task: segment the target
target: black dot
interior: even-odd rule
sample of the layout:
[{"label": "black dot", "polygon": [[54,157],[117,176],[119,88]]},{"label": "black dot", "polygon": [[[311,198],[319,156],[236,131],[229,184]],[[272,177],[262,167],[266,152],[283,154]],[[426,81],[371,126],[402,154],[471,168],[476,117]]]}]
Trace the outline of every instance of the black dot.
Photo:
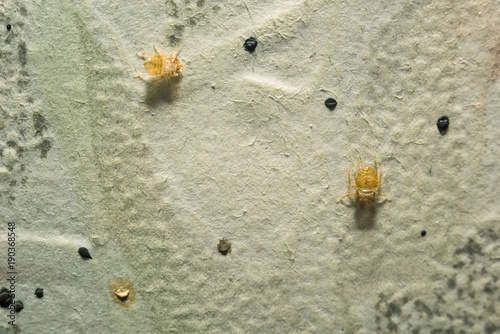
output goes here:
[{"label": "black dot", "polygon": [[422,230],[420,234],[421,234],[422,238],[423,237],[426,235],[426,231],[424,230]]},{"label": "black dot", "polygon": [[9,290],[4,287],[0,290],[0,306],[4,308],[6,308],[11,304],[13,297]]},{"label": "black dot", "polygon": [[14,304],[14,309],[16,313],[19,313],[24,307],[22,302],[20,301],[16,301]]},{"label": "black dot", "polygon": [[244,43],[244,46],[245,50],[251,53],[255,50],[258,44],[257,40],[253,37],[249,37]]},{"label": "black dot", "polygon": [[443,136],[446,132],[449,126],[449,118],[446,116],[442,116],[438,119],[437,124],[438,129]]},{"label": "black dot", "polygon": [[7,24],[6,28],[7,26],[7,30],[11,30],[12,27],[11,24]]},{"label": "black dot", "polygon": [[87,248],[83,247],[81,247],[78,249],[78,253],[84,258],[87,258],[92,259],[92,258]]},{"label": "black dot", "polygon": [[42,298],[43,296],[43,288],[36,288],[35,293],[35,294],[38,298]]},{"label": "black dot", "polygon": [[331,110],[334,110],[335,109],[337,105],[337,101],[336,100],[332,98],[328,98],[325,102],[326,107]]}]

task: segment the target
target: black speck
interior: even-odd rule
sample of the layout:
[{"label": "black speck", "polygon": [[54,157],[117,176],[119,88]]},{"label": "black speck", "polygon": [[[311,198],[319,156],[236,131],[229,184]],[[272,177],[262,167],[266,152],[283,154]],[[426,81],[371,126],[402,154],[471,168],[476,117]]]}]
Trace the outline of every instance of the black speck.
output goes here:
[{"label": "black speck", "polygon": [[87,248],[83,247],[81,247],[78,249],[78,253],[84,258],[92,259],[92,258]]},{"label": "black speck", "polygon": [[250,37],[244,42],[244,46],[245,50],[251,53],[254,52],[258,44],[258,42],[254,37]]},{"label": "black speck", "polygon": [[8,31],[10,31],[12,27],[11,24],[7,24],[7,26],[6,26]]},{"label": "black speck", "polygon": [[0,291],[0,306],[4,308],[7,308],[11,303],[13,298],[12,297],[12,296],[7,288],[3,287]]},{"label": "black speck", "polygon": [[441,135],[444,135],[446,132],[449,126],[449,118],[446,116],[442,116],[438,119],[437,124],[438,130],[440,131]]},{"label": "black speck", "polygon": [[24,307],[23,303],[20,301],[16,301],[14,304],[14,309],[16,313],[19,313]]},{"label": "black speck", "polygon": [[336,107],[337,106],[337,102],[336,100],[332,98],[328,98],[325,102],[325,106],[329,109],[333,111]]},{"label": "black speck", "polygon": [[420,234],[421,234],[422,237],[426,236],[426,231],[424,230],[422,230]]},{"label": "black speck", "polygon": [[34,293],[38,298],[42,298],[44,294],[43,289],[44,288],[36,288],[35,293]]}]

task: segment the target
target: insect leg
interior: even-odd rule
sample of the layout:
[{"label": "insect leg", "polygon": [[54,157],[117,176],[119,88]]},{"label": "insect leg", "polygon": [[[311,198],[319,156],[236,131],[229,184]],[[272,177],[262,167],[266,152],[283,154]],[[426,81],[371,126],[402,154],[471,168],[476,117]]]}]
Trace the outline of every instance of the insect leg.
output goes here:
[{"label": "insect leg", "polygon": [[141,53],[136,53],[137,55],[138,56],[142,58],[145,58],[144,55],[156,55],[155,53],[143,52]]},{"label": "insect leg", "polygon": [[351,187],[357,191],[357,187],[354,185],[352,185],[350,176],[351,174],[351,170],[349,170],[348,176],[348,180],[350,187]]},{"label": "insect leg", "polygon": [[[160,76],[154,76],[149,73],[134,73],[134,77],[139,78],[144,81],[146,82],[150,82],[150,83],[158,81],[162,79],[162,77]],[[146,78],[142,76],[147,76]]]},{"label": "insect leg", "polygon": [[346,197],[357,194],[355,193],[351,193],[349,194],[348,194],[337,199],[335,200],[337,201]]},{"label": "insect leg", "polygon": [[155,51],[159,54],[165,57],[166,57],[164,53],[160,50],[153,44]]},{"label": "insect leg", "polygon": [[382,167],[378,177],[379,185],[378,186],[380,187],[382,179],[381,174],[382,176]]},{"label": "insect leg", "polygon": [[361,160],[359,154],[358,157],[358,161],[355,171],[355,178],[358,172],[358,170],[360,163]]},{"label": "insect leg", "polygon": [[179,47],[171,53],[170,58],[175,58],[173,56],[179,49]]}]

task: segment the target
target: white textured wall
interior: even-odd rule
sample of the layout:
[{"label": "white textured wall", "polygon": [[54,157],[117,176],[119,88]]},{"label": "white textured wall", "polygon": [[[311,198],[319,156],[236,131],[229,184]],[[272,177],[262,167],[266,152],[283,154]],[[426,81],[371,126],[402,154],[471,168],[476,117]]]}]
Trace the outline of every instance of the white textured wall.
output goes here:
[{"label": "white textured wall", "polygon": [[[16,316],[17,330],[8,329],[6,310],[0,308],[0,331],[7,333],[474,333],[500,332],[500,211],[499,207],[500,9],[499,1],[305,1],[291,0],[261,1],[155,1],[10,1],[0,3],[0,255],[0,273],[6,273],[6,221],[16,221],[18,278],[16,296],[26,308]],[[393,197],[364,211],[347,200],[339,204],[334,200],[348,192],[347,171],[356,165],[358,154],[370,165],[374,154],[385,173],[380,191]],[[151,85],[131,76],[144,70],[136,52],[151,52],[153,43],[168,53],[181,45],[180,59],[185,68],[181,79]],[[129,308],[120,307],[108,294],[108,284],[119,277],[131,281],[138,294]],[[435,124],[440,115],[449,115],[451,125],[446,135],[440,135]],[[232,242],[232,253],[222,257],[216,246],[223,236]],[[253,55],[243,50],[242,42],[251,35],[260,41]],[[76,250],[84,245],[94,259],[83,261]],[[338,100],[337,108],[330,112],[323,103],[330,96]],[[33,295],[36,287],[43,287],[46,295],[40,300]]]}]

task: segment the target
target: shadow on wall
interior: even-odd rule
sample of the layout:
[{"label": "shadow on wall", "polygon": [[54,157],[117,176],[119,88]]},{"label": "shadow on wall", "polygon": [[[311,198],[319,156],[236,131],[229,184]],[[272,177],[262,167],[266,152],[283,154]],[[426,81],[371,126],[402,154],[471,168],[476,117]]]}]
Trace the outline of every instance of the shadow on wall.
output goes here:
[{"label": "shadow on wall", "polygon": [[178,77],[161,78],[163,79],[157,81],[151,82],[146,82],[146,95],[145,102],[150,106],[155,106],[158,104],[163,102],[170,103],[174,101],[176,97],[181,77],[177,76]]},{"label": "shadow on wall", "polygon": [[375,222],[375,218],[377,213],[377,205],[370,204],[370,205],[363,206],[355,205],[356,210],[355,213],[355,220],[356,224],[359,229],[369,229],[373,228]]}]

